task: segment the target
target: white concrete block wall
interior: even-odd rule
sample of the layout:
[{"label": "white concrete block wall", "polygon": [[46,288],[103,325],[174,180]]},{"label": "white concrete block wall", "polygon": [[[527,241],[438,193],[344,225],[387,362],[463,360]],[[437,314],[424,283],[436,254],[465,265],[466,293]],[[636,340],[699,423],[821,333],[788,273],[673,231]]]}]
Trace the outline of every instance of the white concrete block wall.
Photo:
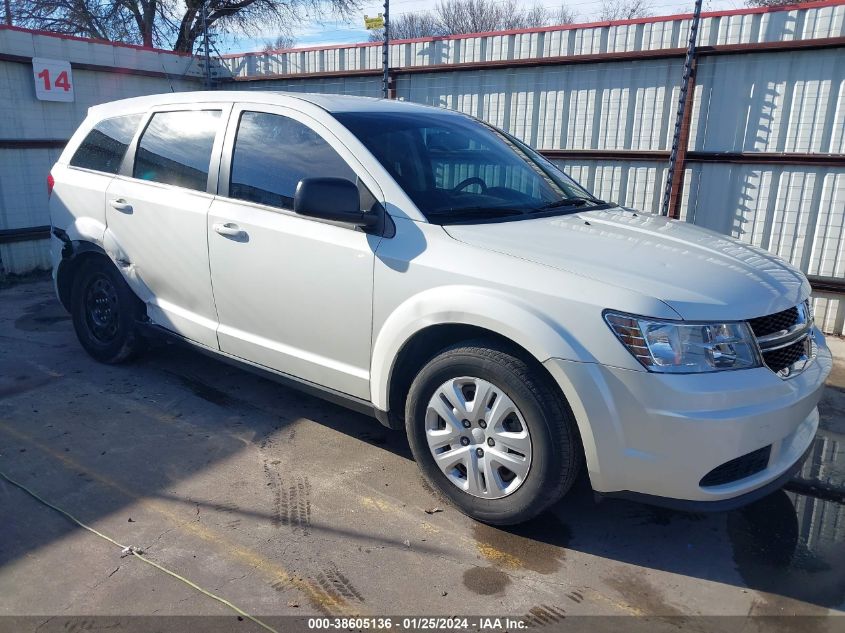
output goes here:
[{"label": "white concrete block wall", "polygon": [[192,56],[130,46],[120,46],[76,38],[63,37],[20,29],[1,28],[0,33],[0,53],[30,57],[37,56],[62,59],[75,63],[148,71],[157,73],[164,72],[178,77],[185,76],[201,77],[203,72],[201,67]]},{"label": "white concrete block wall", "polygon": [[[198,78],[202,71],[190,57],[171,53],[40,34],[18,29],[0,28],[0,52],[5,58],[0,61],[0,230],[42,227],[50,223],[47,207],[46,176],[60,153],[59,145],[68,139],[85,117],[90,106],[109,101],[140,95],[202,88]],[[31,61],[32,56],[67,60],[73,65],[74,101],[69,103],[36,100]],[[24,273],[49,266],[48,240],[0,243],[0,263],[6,273]],[[48,141],[48,148],[24,146],[28,141]],[[150,76],[137,71],[161,75]]]},{"label": "white concrete block wall", "polygon": [[161,92],[180,91],[201,87],[196,81],[150,77],[84,70],[73,70],[75,101],[71,103],[40,101],[36,99],[31,64],[0,61],[0,139],[67,139],[87,114],[88,108],[99,103],[136,96]]},{"label": "white concrete block wall", "polygon": [[[60,149],[0,149],[0,229],[43,226],[50,223],[47,202],[46,178],[50,168],[59,155]],[[37,269],[49,268],[49,254],[46,241],[35,241],[0,244],[0,261],[7,273],[25,273]]]},{"label": "white concrete block wall", "polygon": [[49,216],[46,212],[47,188],[46,182],[50,167],[57,160],[61,150],[57,149],[2,149],[0,155],[0,206],[3,210],[1,228],[40,226],[49,224]]}]

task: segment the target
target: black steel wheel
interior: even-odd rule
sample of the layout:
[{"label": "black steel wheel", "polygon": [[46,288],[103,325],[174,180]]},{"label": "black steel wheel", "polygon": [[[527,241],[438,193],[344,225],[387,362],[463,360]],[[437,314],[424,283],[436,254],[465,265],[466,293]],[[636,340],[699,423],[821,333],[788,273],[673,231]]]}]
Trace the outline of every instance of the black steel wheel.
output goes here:
[{"label": "black steel wheel", "polygon": [[105,274],[97,273],[92,276],[85,290],[84,307],[86,323],[91,334],[96,340],[104,344],[112,342],[118,334],[119,326],[119,299],[113,283]]},{"label": "black steel wheel", "polygon": [[144,313],[143,303],[137,298],[111,261],[104,257],[94,257],[83,263],[75,274],[71,297],[71,310],[75,332],[82,346],[92,357],[101,362],[112,364],[123,362],[135,356],[142,349],[143,341],[138,331],[138,322]]}]

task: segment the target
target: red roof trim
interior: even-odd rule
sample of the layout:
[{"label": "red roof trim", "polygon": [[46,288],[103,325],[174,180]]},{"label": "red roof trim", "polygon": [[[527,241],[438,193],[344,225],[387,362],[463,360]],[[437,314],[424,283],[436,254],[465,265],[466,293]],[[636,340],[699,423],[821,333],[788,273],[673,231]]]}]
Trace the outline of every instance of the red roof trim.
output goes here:
[{"label": "red roof trim", "polygon": [[137,50],[174,55],[182,57],[191,57],[190,53],[177,52],[158,48],[111,41],[63,34],[42,30],[0,24],[0,31],[7,30],[26,33],[37,36],[43,36],[56,38],[64,40],[74,41],[133,49]]},{"label": "red roof trim", "polygon": [[[480,37],[501,36],[571,30],[585,28],[596,28],[671,21],[692,18],[692,13],[678,14],[623,20],[583,23],[477,33],[398,40],[392,40],[391,44],[401,44],[464,39]],[[739,15],[748,15],[844,5],[845,0],[817,0],[817,1],[789,5],[716,11],[702,13],[702,18],[715,18]],[[358,43],[283,49],[268,51],[273,54],[284,53],[297,53],[382,46],[381,42]],[[223,58],[233,58],[263,55],[265,51],[254,51],[222,55]]]}]

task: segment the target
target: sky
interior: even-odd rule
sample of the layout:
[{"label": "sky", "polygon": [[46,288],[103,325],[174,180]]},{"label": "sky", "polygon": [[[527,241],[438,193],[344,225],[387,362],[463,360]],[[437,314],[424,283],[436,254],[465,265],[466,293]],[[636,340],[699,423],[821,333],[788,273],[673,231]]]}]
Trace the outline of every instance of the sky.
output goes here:
[{"label": "sky", "polygon": [[[322,20],[316,19],[302,24],[293,29],[297,47],[305,47],[363,42],[368,41],[368,34],[363,25],[363,15],[373,16],[383,11],[383,4],[378,0],[363,0],[363,7],[350,21],[338,21],[327,15]],[[217,46],[221,54],[261,50],[267,40],[275,39],[276,33],[269,31],[254,37],[220,37]],[[652,12],[656,15],[666,15],[691,12],[695,2],[678,0],[651,0]],[[594,0],[571,0],[564,5],[576,13],[577,22],[587,22],[595,20],[601,3]],[[438,0],[391,0],[390,14],[394,17],[400,14],[428,10],[435,6]],[[744,7],[744,0],[704,0],[704,11],[739,9]],[[560,6],[560,0],[540,0],[539,4],[553,9]],[[532,0],[527,0],[526,4],[533,4]]]}]

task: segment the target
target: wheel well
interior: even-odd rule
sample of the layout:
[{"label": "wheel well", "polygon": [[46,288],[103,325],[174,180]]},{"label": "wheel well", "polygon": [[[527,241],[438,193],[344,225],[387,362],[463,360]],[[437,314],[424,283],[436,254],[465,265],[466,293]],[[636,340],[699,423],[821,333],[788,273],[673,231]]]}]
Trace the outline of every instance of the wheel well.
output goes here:
[{"label": "wheel well", "polygon": [[71,295],[74,279],[77,273],[84,263],[93,259],[100,258],[110,263],[112,263],[110,258],[103,252],[96,249],[93,245],[86,250],[79,252],[72,257],[61,261],[57,272],[56,281],[57,292],[61,303],[69,313],[71,310]]},{"label": "wheel well", "polygon": [[445,348],[460,342],[481,339],[499,343],[509,348],[525,361],[538,368],[549,380],[551,385],[560,398],[564,398],[563,394],[556,382],[546,368],[528,351],[508,338],[491,330],[476,326],[460,324],[441,324],[427,327],[413,335],[400,350],[394,362],[388,390],[389,426],[395,429],[404,429],[405,405],[410,387],[415,377],[426,363]]}]

